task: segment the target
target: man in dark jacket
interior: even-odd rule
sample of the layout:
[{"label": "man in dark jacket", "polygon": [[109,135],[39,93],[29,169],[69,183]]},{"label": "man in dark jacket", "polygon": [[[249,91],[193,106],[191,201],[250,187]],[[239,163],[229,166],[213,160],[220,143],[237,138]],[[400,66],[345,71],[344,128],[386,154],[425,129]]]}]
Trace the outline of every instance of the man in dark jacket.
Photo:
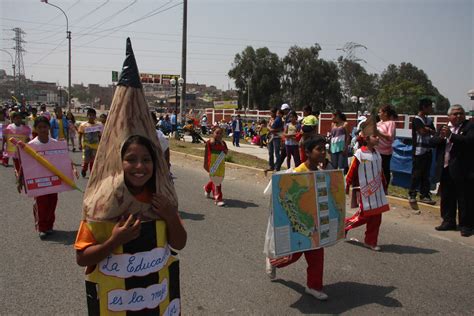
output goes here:
[{"label": "man in dark jacket", "polygon": [[437,145],[437,166],[436,171],[437,175],[440,179],[441,201],[441,216],[443,220],[442,224],[436,227],[437,231],[456,230],[456,210],[458,210],[459,226],[461,236],[466,237],[473,235],[474,222],[474,122],[466,120],[464,108],[460,105],[452,105],[448,111],[448,116],[449,122],[447,126],[442,127],[438,135],[433,138],[433,143]]}]

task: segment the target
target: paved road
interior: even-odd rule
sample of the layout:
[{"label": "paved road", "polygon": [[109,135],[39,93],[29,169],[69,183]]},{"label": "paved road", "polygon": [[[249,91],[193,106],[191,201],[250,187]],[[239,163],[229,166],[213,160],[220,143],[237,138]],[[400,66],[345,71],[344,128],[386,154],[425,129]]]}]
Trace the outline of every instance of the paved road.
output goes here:
[{"label": "paved road", "polygon": [[[261,174],[246,170],[228,169],[223,191],[228,206],[220,209],[203,197],[202,186],[206,180],[201,163],[172,154],[173,167],[180,204],[189,239],[187,246],[181,253],[183,315],[220,315],[224,314],[249,315],[339,314],[362,315],[397,314],[451,314],[466,315],[474,313],[474,237],[462,238],[455,232],[439,233],[432,228],[438,221],[436,216],[428,214],[413,216],[408,210],[396,209],[384,216],[380,239],[383,252],[377,253],[347,242],[342,242],[326,250],[324,284],[330,299],[326,302],[320,302],[304,294],[305,274],[304,260],[277,272],[277,279],[271,282],[264,273],[263,238],[266,225],[268,200],[261,194],[266,181]],[[1,207],[0,214],[2,219],[0,268],[0,314],[86,314],[82,268],[76,266],[72,246],[81,216],[81,195],[78,191],[61,194],[57,211],[56,234],[48,241],[40,241],[34,230],[30,199],[18,195],[11,186],[13,182],[12,168],[2,168],[0,172]],[[351,232],[351,237],[362,238],[363,231],[359,229]],[[79,185],[85,188],[85,180],[79,179]],[[76,152],[73,159],[79,162],[80,156]]]}]

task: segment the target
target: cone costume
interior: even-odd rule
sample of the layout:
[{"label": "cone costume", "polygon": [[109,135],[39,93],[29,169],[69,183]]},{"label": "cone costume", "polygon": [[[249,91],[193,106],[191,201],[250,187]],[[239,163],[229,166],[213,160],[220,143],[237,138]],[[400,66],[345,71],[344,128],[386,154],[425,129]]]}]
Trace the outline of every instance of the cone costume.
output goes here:
[{"label": "cone costume", "polygon": [[117,248],[105,259],[96,265],[87,267],[86,276],[86,288],[89,315],[126,315],[133,313],[164,315],[180,315],[179,263],[175,253],[169,246],[167,241],[166,224],[154,211],[150,201],[131,194],[125,183],[121,154],[122,144],[133,135],[140,135],[151,141],[157,158],[154,162],[154,180],[156,192],[166,196],[177,212],[177,197],[169,175],[169,170],[160,146],[144,95],[130,40],[127,38],[126,57],[112,103],[108,119],[102,134],[92,172],[84,195],[83,212],[83,219],[75,246],[76,250],[83,250],[81,245],[91,239],[97,243],[103,243],[111,236],[112,230],[121,217],[133,214],[142,221],[139,237]]}]

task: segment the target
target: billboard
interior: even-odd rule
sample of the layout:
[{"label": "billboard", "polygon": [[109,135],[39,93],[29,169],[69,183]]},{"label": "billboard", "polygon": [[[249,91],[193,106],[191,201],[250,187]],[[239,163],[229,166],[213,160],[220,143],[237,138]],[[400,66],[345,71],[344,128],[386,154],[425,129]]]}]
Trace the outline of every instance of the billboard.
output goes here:
[{"label": "billboard", "polygon": [[236,100],[231,100],[227,101],[214,101],[214,108],[217,109],[237,109],[238,107],[238,101]]},{"label": "billboard", "polygon": [[144,73],[140,73],[140,79],[142,83],[161,84],[162,84],[161,75],[159,74]]}]

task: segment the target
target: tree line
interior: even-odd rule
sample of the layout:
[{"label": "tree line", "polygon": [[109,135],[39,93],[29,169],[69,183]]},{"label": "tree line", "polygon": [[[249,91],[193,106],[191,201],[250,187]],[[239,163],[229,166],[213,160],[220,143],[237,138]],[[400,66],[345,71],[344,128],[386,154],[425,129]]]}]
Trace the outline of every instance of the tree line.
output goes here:
[{"label": "tree line", "polygon": [[[310,47],[293,46],[289,48],[287,55],[282,58],[265,47],[255,49],[251,46],[247,46],[242,52],[236,54],[231,68],[228,73],[229,77],[235,80],[235,84],[238,91],[240,108],[245,108],[265,110],[286,103],[291,104],[294,109],[301,110],[304,106],[309,105],[316,111],[331,111],[337,109],[345,111],[368,110],[383,104],[392,104],[399,113],[416,113],[418,108],[418,100],[427,97],[432,99],[437,113],[445,113],[450,105],[449,100],[442,95],[429,79],[426,73],[409,62],[403,62],[399,65],[390,64],[380,75],[369,73],[360,63],[340,56],[336,62],[326,60],[320,57],[321,45],[315,44]],[[354,102],[353,96],[358,97],[364,103]]]}]

